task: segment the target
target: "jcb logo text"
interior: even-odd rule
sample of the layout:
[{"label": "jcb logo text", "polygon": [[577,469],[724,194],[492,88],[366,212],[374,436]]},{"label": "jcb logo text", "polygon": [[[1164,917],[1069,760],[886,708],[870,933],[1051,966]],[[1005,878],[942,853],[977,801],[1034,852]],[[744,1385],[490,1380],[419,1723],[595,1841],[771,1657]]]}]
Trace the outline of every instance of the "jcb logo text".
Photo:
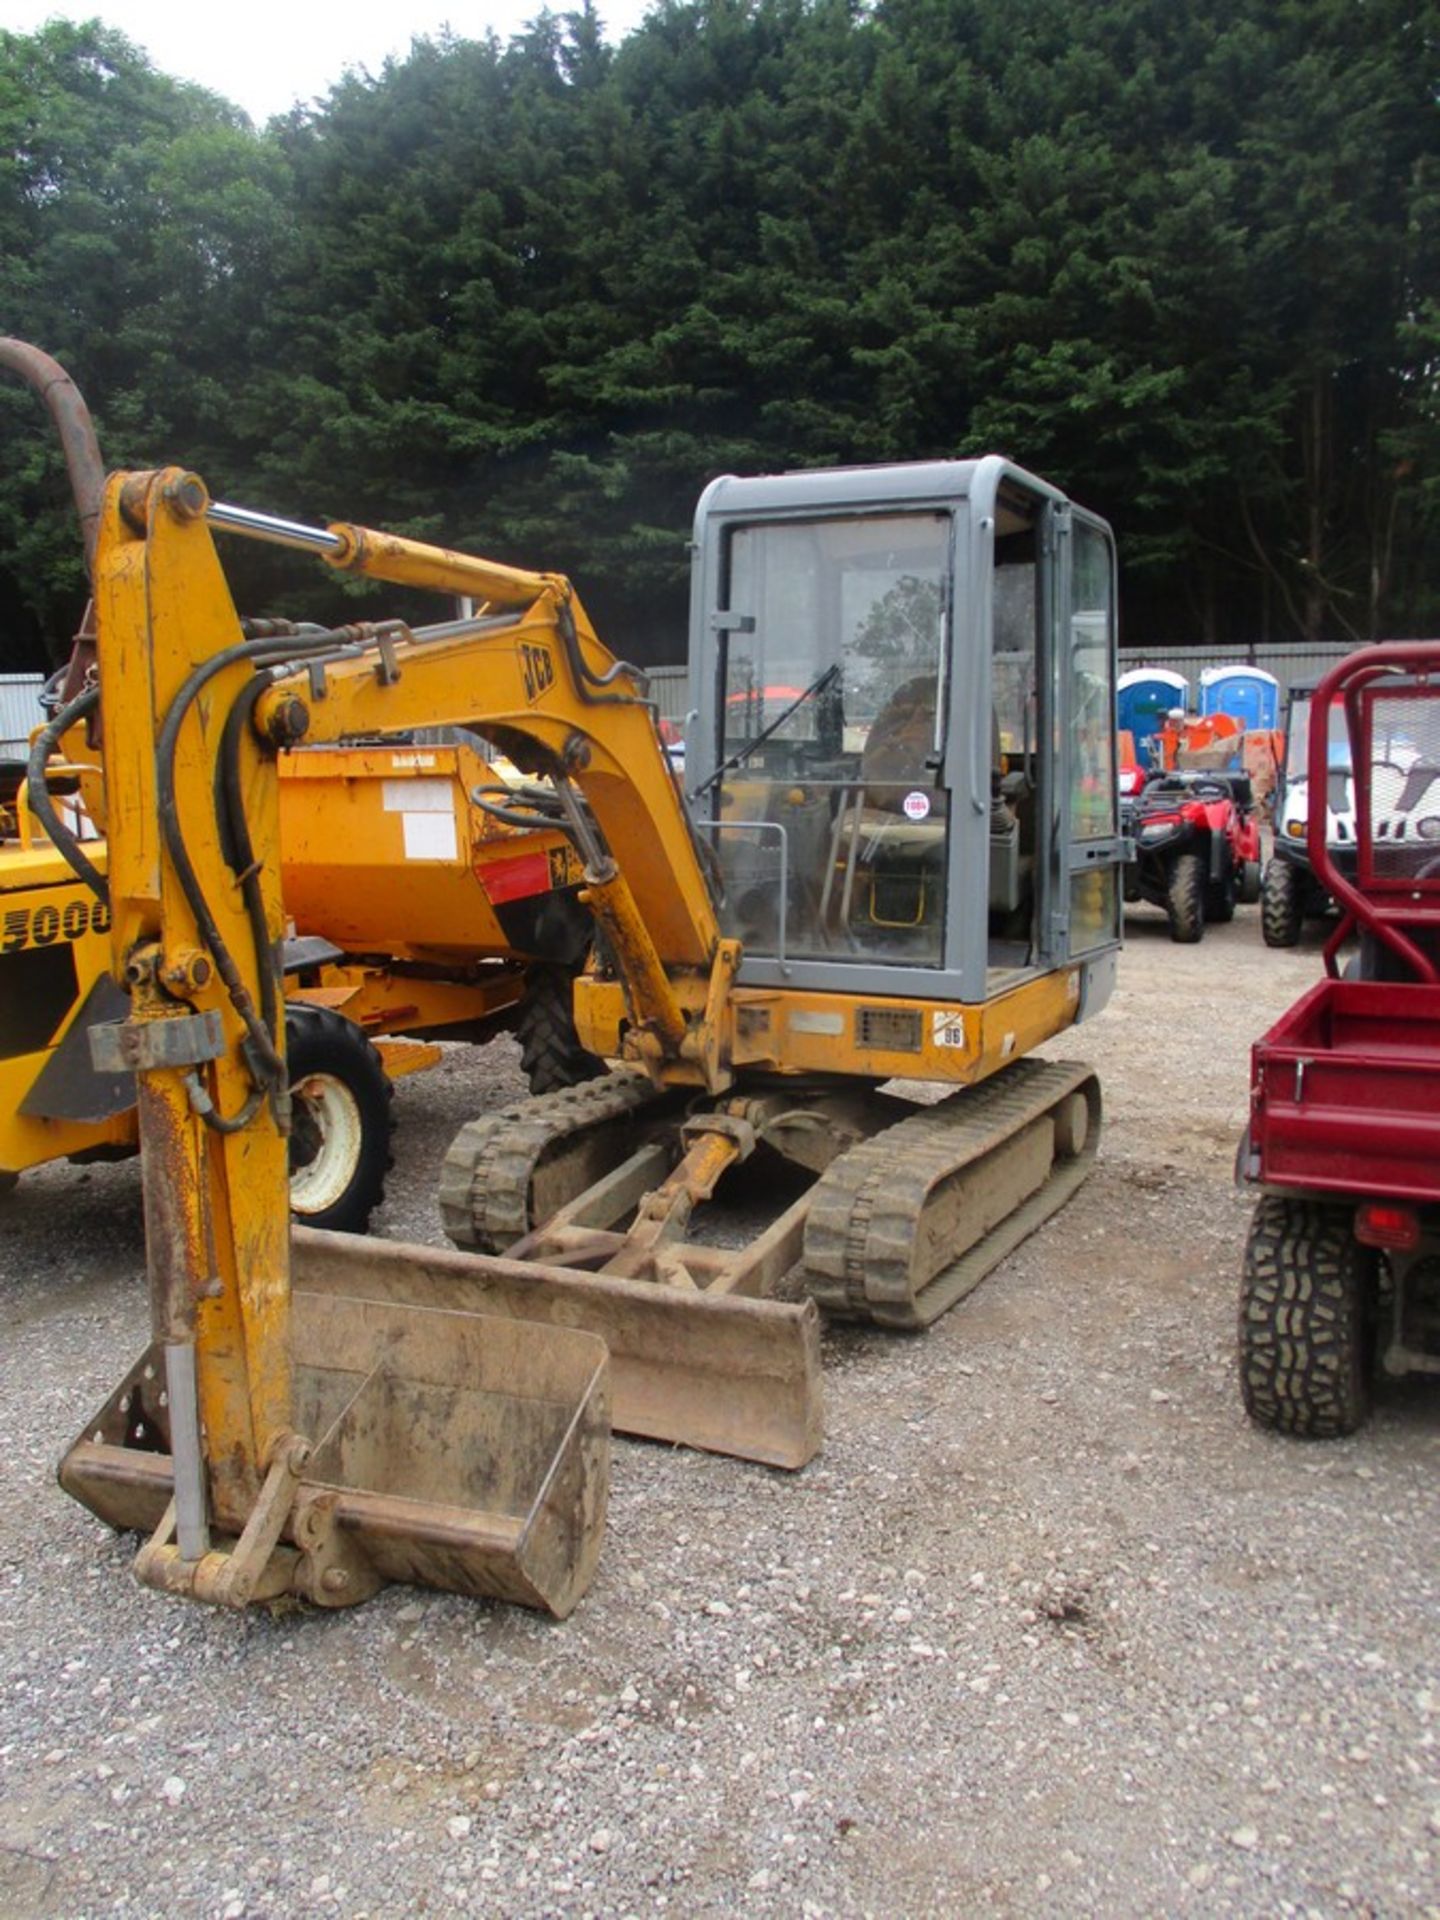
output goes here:
[{"label": "jcb logo text", "polygon": [[530,643],[521,643],[519,649],[523,675],[526,700],[531,705],[554,684],[554,667],[553,656],[547,648]]}]

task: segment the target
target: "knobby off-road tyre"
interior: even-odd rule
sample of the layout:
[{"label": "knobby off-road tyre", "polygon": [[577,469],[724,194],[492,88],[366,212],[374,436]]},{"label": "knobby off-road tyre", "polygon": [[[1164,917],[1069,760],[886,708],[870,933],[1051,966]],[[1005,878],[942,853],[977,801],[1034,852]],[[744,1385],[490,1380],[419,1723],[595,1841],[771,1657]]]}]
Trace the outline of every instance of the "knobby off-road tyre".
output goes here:
[{"label": "knobby off-road tyre", "polygon": [[1298,1436],[1330,1439],[1355,1432],[1370,1412],[1376,1301],[1376,1255],[1353,1240],[1349,1208],[1268,1196],[1257,1203],[1244,1254],[1238,1328],[1240,1384],[1246,1412],[1257,1425]]},{"label": "knobby off-road tyre", "polygon": [[1265,944],[1273,949],[1292,948],[1298,944],[1303,922],[1303,878],[1291,863],[1272,857],[1264,869],[1261,902],[1262,933]]},{"label": "knobby off-road tyre", "polygon": [[1257,904],[1261,898],[1263,881],[1261,863],[1257,860],[1246,860],[1241,863],[1237,896],[1241,905],[1251,906]]},{"label": "knobby off-road tyre", "polygon": [[587,1051],[580,1043],[573,1019],[573,977],[558,968],[541,967],[531,970],[514,1031],[521,1047],[521,1061],[531,1095],[545,1094],[598,1078],[607,1071],[604,1061]]},{"label": "knobby off-road tyre", "polygon": [[1184,853],[1177,856],[1172,864],[1167,887],[1166,908],[1172,941],[1191,945],[1200,941],[1204,931],[1206,881],[1205,862],[1201,854]]},{"label": "knobby off-road tyre", "polygon": [[392,1164],[393,1089],[378,1052],[357,1025],[332,1010],[295,1003],[286,1012],[287,1053],[292,1100],[290,1159],[292,1215],[307,1226],[362,1233],[383,1197],[386,1176]]}]

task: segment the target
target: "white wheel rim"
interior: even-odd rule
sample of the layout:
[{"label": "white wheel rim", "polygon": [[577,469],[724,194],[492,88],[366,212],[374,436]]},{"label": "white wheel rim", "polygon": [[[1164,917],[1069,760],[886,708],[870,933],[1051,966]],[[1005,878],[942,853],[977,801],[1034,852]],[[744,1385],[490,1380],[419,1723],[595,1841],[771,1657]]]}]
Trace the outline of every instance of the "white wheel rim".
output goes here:
[{"label": "white wheel rim", "polygon": [[347,1085],[332,1076],[316,1072],[290,1089],[295,1106],[303,1106],[319,1141],[312,1160],[292,1173],[289,1187],[292,1211],[307,1215],[321,1214],[338,1202],[352,1182],[360,1155],[363,1129],[359,1105]]}]

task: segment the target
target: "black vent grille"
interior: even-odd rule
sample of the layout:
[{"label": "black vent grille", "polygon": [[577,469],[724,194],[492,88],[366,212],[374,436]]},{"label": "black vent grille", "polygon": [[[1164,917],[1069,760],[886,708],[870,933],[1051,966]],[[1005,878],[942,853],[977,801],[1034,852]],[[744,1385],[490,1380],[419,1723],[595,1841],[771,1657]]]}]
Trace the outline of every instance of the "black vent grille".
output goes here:
[{"label": "black vent grille", "polygon": [[856,1042],[859,1047],[886,1051],[919,1053],[922,1049],[922,1016],[918,1009],[902,1009],[875,1007],[860,1007],[856,1015]]}]

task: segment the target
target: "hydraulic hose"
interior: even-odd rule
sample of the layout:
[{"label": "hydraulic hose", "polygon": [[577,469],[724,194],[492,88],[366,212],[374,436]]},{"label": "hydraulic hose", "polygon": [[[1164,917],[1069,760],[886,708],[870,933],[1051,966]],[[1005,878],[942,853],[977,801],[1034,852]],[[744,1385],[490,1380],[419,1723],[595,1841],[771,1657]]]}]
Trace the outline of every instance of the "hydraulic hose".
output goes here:
[{"label": "hydraulic hose", "polygon": [[99,707],[99,687],[92,687],[85,690],[60,711],[41,729],[32,745],[27,766],[27,796],[29,807],[69,866],[100,901],[108,906],[110,897],[107,880],[84,853],[77,838],[62,821],[51,800],[46,777],[47,764],[63,736],[72,726],[85,719]]},{"label": "hydraulic hose", "polygon": [[230,706],[222,732],[215,778],[215,811],[224,855],[239,884],[250,926],[261,987],[261,1017],[278,1052],[279,1015],[275,960],[270,944],[260,880],[240,784],[240,751],[243,734],[260,696],[269,686],[269,676],[261,670]]},{"label": "hydraulic hose", "polygon": [[486,815],[505,825],[531,830],[539,826],[568,831],[568,824],[558,798],[552,801],[542,794],[517,794],[508,786],[497,784],[489,786],[478,786],[471,790],[470,799]]},{"label": "hydraulic hose", "polygon": [[[178,689],[162,724],[156,747],[157,802],[162,835],[179,883],[194,916],[200,938],[211,955],[233,1005],[243,1023],[270,1087],[283,1086],[284,1066],[274,1036],[257,1010],[234,958],[221,933],[189,853],[180,821],[175,786],[175,759],[181,726],[198,696],[216,675],[245,660],[258,667],[340,651],[331,632],[308,636],[268,636],[239,643],[221,651],[194,669]],[[263,937],[263,913],[257,960],[262,983],[269,973],[268,940]]]}]

